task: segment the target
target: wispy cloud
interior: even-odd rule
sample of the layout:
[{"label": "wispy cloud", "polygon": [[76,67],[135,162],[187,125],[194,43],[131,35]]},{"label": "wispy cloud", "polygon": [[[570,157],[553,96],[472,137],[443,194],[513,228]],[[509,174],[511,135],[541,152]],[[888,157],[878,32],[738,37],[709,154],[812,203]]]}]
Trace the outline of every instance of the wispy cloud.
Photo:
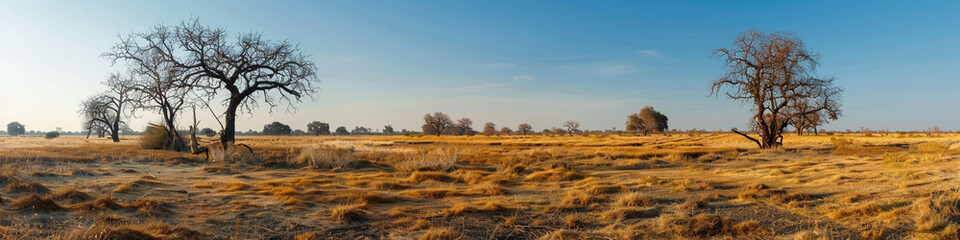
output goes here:
[{"label": "wispy cloud", "polygon": [[516,75],[518,76],[514,76],[513,79],[515,81],[531,81],[535,80],[535,78],[531,76]]},{"label": "wispy cloud", "polygon": [[641,70],[641,68],[632,63],[617,61],[603,61],[605,62],[600,62],[577,65],[564,66],[560,68],[572,71],[598,75],[625,75],[635,73]]},{"label": "wispy cloud", "polygon": [[658,51],[651,49],[646,49],[638,51],[637,52],[637,53],[644,57],[661,57],[661,55]]}]

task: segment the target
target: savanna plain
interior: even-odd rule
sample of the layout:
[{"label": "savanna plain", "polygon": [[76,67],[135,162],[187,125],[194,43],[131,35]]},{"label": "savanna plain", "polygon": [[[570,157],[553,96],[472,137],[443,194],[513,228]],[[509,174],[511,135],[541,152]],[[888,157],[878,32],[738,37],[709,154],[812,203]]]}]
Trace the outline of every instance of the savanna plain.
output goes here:
[{"label": "savanna plain", "polygon": [[428,136],[241,136],[238,140],[254,150],[213,150],[209,156],[139,148],[136,135],[115,144],[106,139],[69,136],[53,139],[34,137],[2,137],[0,141],[0,233],[4,239],[539,239],[956,239],[960,230],[960,194],[957,189],[960,149],[960,135],[915,133],[863,134],[821,134],[817,136],[786,136],[784,148],[762,150],[733,133],[632,135]]}]

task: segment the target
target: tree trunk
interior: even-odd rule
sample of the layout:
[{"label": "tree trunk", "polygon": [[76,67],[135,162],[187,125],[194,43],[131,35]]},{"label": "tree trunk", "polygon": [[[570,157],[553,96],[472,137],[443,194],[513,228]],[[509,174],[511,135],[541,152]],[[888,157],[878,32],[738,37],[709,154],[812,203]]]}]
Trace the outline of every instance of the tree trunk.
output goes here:
[{"label": "tree trunk", "polygon": [[223,133],[221,133],[221,141],[222,147],[226,150],[228,146],[235,142],[235,130],[236,112],[239,105],[240,101],[232,100],[236,98],[232,98],[229,103],[226,111],[225,118],[225,123]]},{"label": "tree trunk", "polygon": [[113,127],[111,130],[111,137],[113,142],[119,142],[119,121],[114,121],[113,126]]}]

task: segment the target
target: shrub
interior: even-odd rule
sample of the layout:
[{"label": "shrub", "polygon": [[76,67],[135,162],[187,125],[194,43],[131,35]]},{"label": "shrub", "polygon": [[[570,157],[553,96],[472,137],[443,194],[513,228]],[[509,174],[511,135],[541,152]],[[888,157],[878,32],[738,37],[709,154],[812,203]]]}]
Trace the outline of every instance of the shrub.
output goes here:
[{"label": "shrub", "polygon": [[60,136],[60,133],[56,131],[46,132],[45,137],[47,139],[51,139],[56,138]]},{"label": "shrub", "polygon": [[259,159],[250,151],[248,149],[232,146],[225,149],[217,147],[218,148],[213,148],[210,152],[210,161],[216,162],[239,163],[243,163],[251,165],[255,165],[259,163]]},{"label": "shrub", "polygon": [[353,156],[355,149],[351,147],[345,148],[323,145],[318,146],[308,146],[303,148],[298,156],[294,160],[294,165],[310,165],[308,166],[324,169],[335,169],[353,167],[357,164],[353,159]]},{"label": "shrub", "polygon": [[[165,126],[157,124],[149,124],[142,134],[140,140],[140,146],[145,149],[168,149],[172,144],[174,140],[171,136],[168,135],[168,130]],[[176,145],[186,146],[182,144],[187,141],[181,138],[177,140],[181,143]]]}]

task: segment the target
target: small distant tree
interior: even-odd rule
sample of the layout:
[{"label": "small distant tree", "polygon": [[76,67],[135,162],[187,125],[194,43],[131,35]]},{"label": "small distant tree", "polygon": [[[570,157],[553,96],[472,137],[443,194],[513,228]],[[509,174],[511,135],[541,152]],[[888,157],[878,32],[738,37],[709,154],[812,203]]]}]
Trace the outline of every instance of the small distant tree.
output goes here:
[{"label": "small distant tree", "polygon": [[347,135],[351,133],[343,126],[339,126],[335,131],[336,134],[341,135]]},{"label": "small distant tree", "polygon": [[263,129],[262,134],[267,135],[289,135],[292,131],[292,130],[289,125],[284,124],[279,122],[273,122],[273,123],[265,125]]},{"label": "small distant tree", "polygon": [[395,132],[395,131],[392,126],[392,125],[387,124],[389,125],[385,125],[383,131],[384,134],[394,134]]},{"label": "small distant tree", "polygon": [[314,133],[317,137],[321,134],[330,134],[329,124],[317,121],[313,121],[307,125],[308,129],[309,132]]},{"label": "small distant tree", "polygon": [[18,122],[12,122],[7,125],[7,133],[11,136],[15,136],[22,135],[26,133],[24,125]]},{"label": "small distant tree", "polygon": [[577,132],[579,132],[580,123],[575,121],[568,121],[564,123],[563,126],[567,128],[567,132],[571,135],[572,135]]},{"label": "small distant tree", "polygon": [[486,122],[484,126],[483,134],[489,136],[497,134],[496,125],[492,122]]},{"label": "small distant tree", "polygon": [[501,127],[500,133],[507,135],[509,135],[514,132],[508,127],[503,127],[502,129]]},{"label": "small distant tree", "polygon": [[652,133],[664,133],[668,128],[668,123],[667,125],[668,118],[650,106],[644,106],[640,112],[629,115],[626,127],[627,131],[636,132],[641,132],[645,135]]},{"label": "small distant tree", "polygon": [[523,133],[521,134],[524,135],[533,131],[533,129],[531,125],[526,123],[522,123],[518,125],[517,132]]},{"label": "small distant tree", "polygon": [[214,137],[217,133],[216,131],[210,128],[203,128],[199,133],[204,135],[208,137]]},{"label": "small distant tree", "polygon": [[462,135],[468,134],[469,132],[473,131],[472,127],[472,123],[473,123],[471,119],[465,117],[458,120],[455,126],[457,130],[457,134]]},{"label": "small distant tree", "polygon": [[351,134],[369,134],[370,132],[371,131],[367,128],[360,126],[355,126],[355,127],[351,132]]},{"label": "small distant tree", "polygon": [[51,139],[59,137],[61,135],[60,132],[56,131],[50,131],[45,134],[45,138],[47,139]]},{"label": "small distant tree", "polygon": [[[446,114],[441,112],[436,112],[432,114],[427,114],[424,116],[425,126],[432,130],[431,132],[439,136],[447,129],[454,126],[454,124],[450,117]],[[427,128],[424,128],[424,132],[426,133]]]}]

